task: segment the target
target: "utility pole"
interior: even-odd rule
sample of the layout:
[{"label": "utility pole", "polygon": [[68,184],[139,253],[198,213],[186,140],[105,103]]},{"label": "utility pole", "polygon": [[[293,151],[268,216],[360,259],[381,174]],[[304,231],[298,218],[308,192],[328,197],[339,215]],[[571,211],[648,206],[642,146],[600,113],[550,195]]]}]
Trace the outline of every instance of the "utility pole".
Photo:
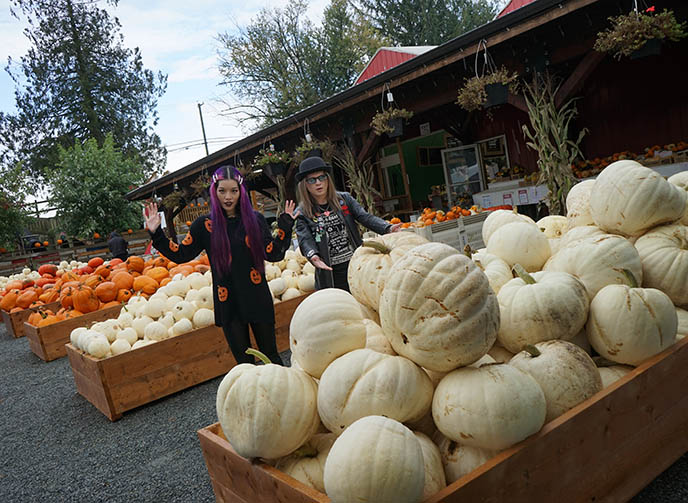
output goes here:
[{"label": "utility pole", "polygon": [[201,124],[204,142],[206,154],[207,157],[209,154],[208,147],[204,125],[201,107],[202,107],[203,103],[198,103],[198,106]]}]

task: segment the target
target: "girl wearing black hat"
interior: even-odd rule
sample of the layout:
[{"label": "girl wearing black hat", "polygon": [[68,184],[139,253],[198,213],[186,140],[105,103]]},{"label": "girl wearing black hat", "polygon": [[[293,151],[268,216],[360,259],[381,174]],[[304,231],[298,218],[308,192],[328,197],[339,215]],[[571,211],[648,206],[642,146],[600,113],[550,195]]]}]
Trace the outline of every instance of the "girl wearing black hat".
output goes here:
[{"label": "girl wearing black hat", "polygon": [[299,214],[296,221],[296,231],[301,252],[316,267],[315,286],[317,290],[333,287],[349,291],[347,276],[349,262],[356,248],[363,243],[356,222],[379,234],[398,231],[401,224],[392,225],[380,218],[366,212],[356,200],[347,192],[337,192],[332,177],[332,168],[319,157],[309,157],[302,162],[296,175],[297,187],[297,197],[299,201]]},{"label": "girl wearing black hat", "polygon": [[264,276],[264,261],[281,261],[289,247],[294,219],[298,214],[292,201],[286,201],[285,212],[278,217],[278,235],[273,239],[264,216],[253,209],[241,173],[232,166],[224,166],[217,169],[213,175],[210,187],[211,213],[198,218],[191,224],[189,232],[179,245],[168,239],[160,228],[160,219],[155,202],[150,204],[144,210],[146,225],[153,238],[153,244],[165,257],[178,263],[193,260],[204,248],[208,254],[212,274],[215,324],[222,327],[231,350],[237,363],[253,363],[254,358],[244,353],[250,347],[249,324],[254,334],[259,349],[274,363],[283,364],[276,348],[273,301]]}]

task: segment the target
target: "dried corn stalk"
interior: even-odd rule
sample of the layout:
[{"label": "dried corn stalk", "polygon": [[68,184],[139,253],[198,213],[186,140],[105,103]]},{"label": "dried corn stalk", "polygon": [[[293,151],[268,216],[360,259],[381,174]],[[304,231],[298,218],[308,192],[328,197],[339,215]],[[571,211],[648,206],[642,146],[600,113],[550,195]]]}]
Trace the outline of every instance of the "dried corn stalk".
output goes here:
[{"label": "dried corn stalk", "polygon": [[349,190],[358,200],[367,212],[371,214],[377,214],[374,203],[375,196],[380,196],[379,192],[373,188],[374,178],[374,171],[372,163],[367,160],[359,167],[356,162],[355,157],[347,145],[342,152],[333,156],[334,162],[343,170],[347,177]]}]

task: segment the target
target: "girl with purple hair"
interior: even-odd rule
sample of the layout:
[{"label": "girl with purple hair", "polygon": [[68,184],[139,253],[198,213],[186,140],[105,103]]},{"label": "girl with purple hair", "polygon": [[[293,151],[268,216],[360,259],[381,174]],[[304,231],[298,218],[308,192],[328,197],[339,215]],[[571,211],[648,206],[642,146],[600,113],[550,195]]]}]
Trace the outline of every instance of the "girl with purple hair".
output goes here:
[{"label": "girl with purple hair", "polygon": [[234,166],[222,166],[214,172],[209,190],[211,203],[211,214],[201,216],[193,222],[187,235],[179,246],[168,239],[160,228],[161,222],[156,203],[149,203],[144,210],[146,225],[152,237],[154,247],[170,260],[179,263],[193,260],[204,248],[208,254],[212,273],[215,323],[222,328],[237,363],[253,363],[254,359],[244,352],[250,347],[249,324],[254,334],[258,347],[273,363],[282,364],[276,345],[274,326],[275,320],[273,302],[264,274],[264,260],[274,262],[282,260],[289,246],[294,220],[298,214],[293,201],[286,201],[285,212],[278,217],[278,235],[273,239],[264,216],[253,209],[243,177]]}]

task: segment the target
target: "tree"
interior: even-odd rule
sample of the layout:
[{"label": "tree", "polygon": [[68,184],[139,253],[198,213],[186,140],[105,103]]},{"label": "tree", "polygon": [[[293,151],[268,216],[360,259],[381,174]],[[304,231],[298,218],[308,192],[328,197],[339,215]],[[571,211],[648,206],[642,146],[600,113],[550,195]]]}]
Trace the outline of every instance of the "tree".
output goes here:
[{"label": "tree", "polygon": [[25,187],[22,182],[23,178],[23,169],[21,163],[10,166],[0,166],[0,223],[0,247],[9,249],[13,249],[18,242],[27,221],[27,216],[20,202],[24,199],[25,191]]},{"label": "tree", "polygon": [[[139,49],[124,48],[119,21],[91,0],[12,0],[14,16],[25,15],[29,24],[25,32],[32,46],[17,64],[10,59],[6,69],[16,83],[15,98],[18,113],[14,115],[0,115],[0,141],[6,148],[0,154],[4,163],[23,162],[28,174],[36,181],[45,177],[56,164],[60,147],[65,148],[92,137],[102,146],[108,132],[126,157],[134,159],[149,173],[157,172],[164,162],[166,153],[152,127],[157,123],[156,102],[166,89],[166,76],[144,69]],[[105,0],[107,4],[116,5],[118,0]]]},{"label": "tree", "polygon": [[114,135],[107,133],[101,147],[95,137],[82,143],[78,141],[69,149],[58,146],[58,160],[57,169],[51,171],[49,181],[52,187],[57,214],[69,234],[82,237],[91,236],[95,231],[102,234],[141,226],[142,217],[141,208],[137,203],[127,202],[124,196],[133,186],[143,183],[145,176],[143,166],[125,155],[115,147]]},{"label": "tree", "polygon": [[324,13],[322,26],[317,27],[305,17],[308,4],[306,0],[291,0],[284,9],[265,9],[245,28],[237,27],[238,34],[223,33],[218,36],[221,45],[219,71],[224,78],[223,82],[233,94],[237,103],[225,101],[226,113],[243,122],[248,121],[260,126],[267,126],[335,94],[351,85],[359,71],[381,43],[380,39],[363,18],[355,14],[349,7],[346,0],[332,0]]},{"label": "tree", "polygon": [[380,34],[392,41],[393,45],[405,46],[438,45],[454,38],[494,19],[504,0],[351,0],[356,9],[367,17]]}]

